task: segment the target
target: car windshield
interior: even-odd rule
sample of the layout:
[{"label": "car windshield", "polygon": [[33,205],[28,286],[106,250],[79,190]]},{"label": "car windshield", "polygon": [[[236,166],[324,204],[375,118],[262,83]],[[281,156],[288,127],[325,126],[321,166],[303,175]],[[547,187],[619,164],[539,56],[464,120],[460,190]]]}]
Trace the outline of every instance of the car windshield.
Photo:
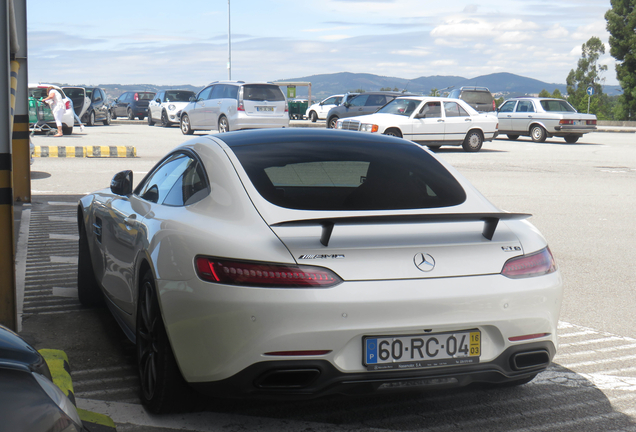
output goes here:
[{"label": "car windshield", "polygon": [[410,99],[394,99],[376,112],[380,113],[401,115],[406,116],[410,116],[420,104],[420,100]]},{"label": "car windshield", "polygon": [[563,100],[541,100],[540,103],[543,109],[548,112],[577,112],[567,101]]},{"label": "car windshield", "polygon": [[260,101],[285,101],[285,96],[277,85],[260,84],[254,85],[245,85],[243,89],[243,100]]},{"label": "car windshield", "polygon": [[265,145],[241,145],[232,147],[254,186],[265,199],[278,206],[297,210],[344,210],[351,211],[434,208],[458,205],[466,199],[465,191],[452,175],[433,157],[419,146],[410,143],[404,144],[398,142],[349,136],[345,137],[334,135],[327,138],[306,139],[301,142],[269,142]]},{"label": "car windshield", "polygon": [[167,102],[188,102],[190,99],[190,97],[194,96],[194,93],[190,91],[168,91],[166,92],[166,96],[165,98]]}]

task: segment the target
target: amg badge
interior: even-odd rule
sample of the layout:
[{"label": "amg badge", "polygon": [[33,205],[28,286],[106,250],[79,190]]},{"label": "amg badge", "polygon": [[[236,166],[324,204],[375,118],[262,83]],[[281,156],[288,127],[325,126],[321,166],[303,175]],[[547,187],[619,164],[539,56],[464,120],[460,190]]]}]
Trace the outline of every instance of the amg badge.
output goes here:
[{"label": "amg badge", "polygon": [[344,259],[346,255],[342,254],[307,254],[299,256],[298,260],[319,259]]}]

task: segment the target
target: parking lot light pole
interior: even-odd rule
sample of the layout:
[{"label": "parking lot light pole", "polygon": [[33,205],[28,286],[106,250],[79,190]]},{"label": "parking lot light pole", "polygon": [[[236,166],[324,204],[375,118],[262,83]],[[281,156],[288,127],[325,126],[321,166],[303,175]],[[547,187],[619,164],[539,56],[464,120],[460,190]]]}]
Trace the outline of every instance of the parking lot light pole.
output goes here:
[{"label": "parking lot light pole", "polygon": [[228,70],[228,80],[231,80],[231,36],[230,15],[230,0],[228,0],[228,62],[227,66]]}]

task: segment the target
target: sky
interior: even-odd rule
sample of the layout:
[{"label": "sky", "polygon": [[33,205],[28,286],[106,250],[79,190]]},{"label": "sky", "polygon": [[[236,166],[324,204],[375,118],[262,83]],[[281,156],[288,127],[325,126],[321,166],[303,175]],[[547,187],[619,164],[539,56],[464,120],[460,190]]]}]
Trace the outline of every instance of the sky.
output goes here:
[{"label": "sky", "polygon": [[[75,85],[124,84],[189,85],[200,86],[218,80],[272,81],[339,72],[365,73],[409,79],[439,75],[450,75],[471,78],[492,73],[507,72],[551,83],[564,84],[569,71],[577,67],[582,45],[594,35],[606,44],[606,54],[598,61],[609,66],[603,76],[607,85],[617,85],[614,60],[609,54],[608,35],[604,14],[611,6],[609,0],[454,0],[444,2],[424,0],[156,0],[149,1],[97,0],[65,0],[53,3],[47,0],[27,0],[29,82],[54,82]],[[228,33],[231,37],[231,67],[228,71]],[[230,27],[228,31],[228,3]]]}]

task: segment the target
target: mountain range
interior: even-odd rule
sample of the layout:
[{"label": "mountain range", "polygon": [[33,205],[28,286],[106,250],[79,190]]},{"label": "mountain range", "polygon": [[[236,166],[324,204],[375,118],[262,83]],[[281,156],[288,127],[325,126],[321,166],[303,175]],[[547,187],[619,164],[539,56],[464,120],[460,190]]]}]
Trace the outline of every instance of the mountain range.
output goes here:
[{"label": "mountain range", "polygon": [[[548,83],[538,80],[509,73],[496,73],[470,78],[466,78],[458,76],[434,76],[409,79],[361,73],[340,72],[329,74],[322,74],[302,77],[281,79],[275,82],[310,82],[312,86],[312,100],[321,100],[333,94],[338,94],[361,89],[368,91],[376,91],[382,88],[390,88],[428,95],[432,89],[437,89],[443,94],[453,88],[459,88],[465,86],[485,86],[497,97],[508,97],[537,94],[544,89],[551,93],[558,89],[562,94],[566,94],[566,84]],[[156,91],[168,89],[182,89],[197,92],[203,88],[190,85],[181,85],[161,86],[149,84],[135,84],[131,85],[111,84],[98,85],[105,90],[109,98],[113,99],[126,91]],[[621,94],[621,87],[606,85],[603,92],[611,96]],[[308,87],[297,86],[297,98],[306,98],[308,94]]]}]

